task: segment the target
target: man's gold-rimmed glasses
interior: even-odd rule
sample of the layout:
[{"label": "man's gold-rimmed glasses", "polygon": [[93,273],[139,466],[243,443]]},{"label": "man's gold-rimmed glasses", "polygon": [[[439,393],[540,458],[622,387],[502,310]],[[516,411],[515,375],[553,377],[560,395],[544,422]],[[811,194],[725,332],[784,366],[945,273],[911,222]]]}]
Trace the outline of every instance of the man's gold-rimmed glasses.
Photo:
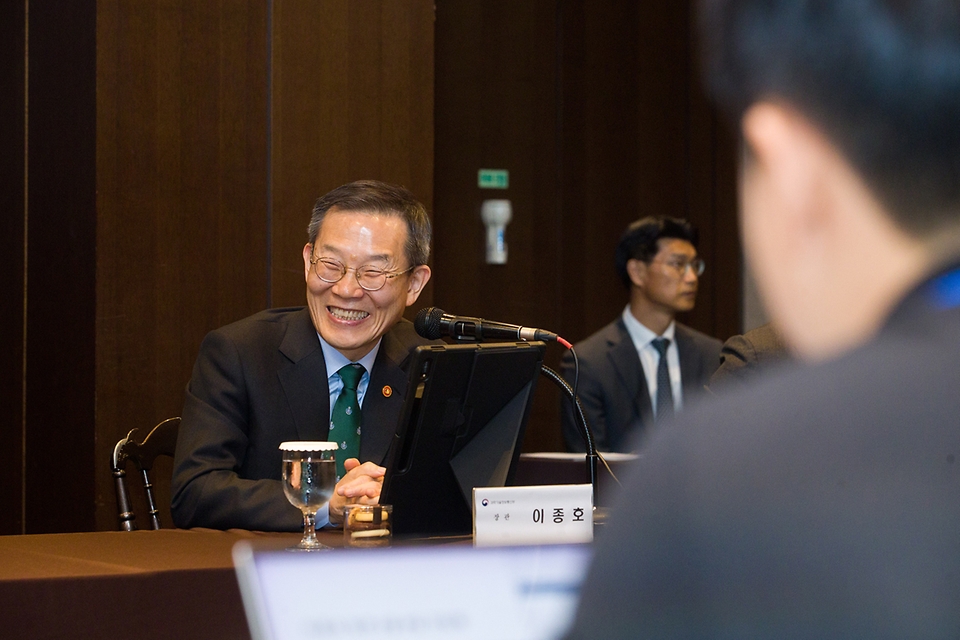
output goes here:
[{"label": "man's gold-rimmed glasses", "polygon": [[388,280],[397,277],[413,270],[414,266],[401,271],[389,271],[370,266],[347,267],[337,260],[327,257],[317,257],[311,260],[316,275],[323,281],[329,283],[339,282],[349,270],[353,270],[359,286],[366,291],[377,291],[383,288]]}]

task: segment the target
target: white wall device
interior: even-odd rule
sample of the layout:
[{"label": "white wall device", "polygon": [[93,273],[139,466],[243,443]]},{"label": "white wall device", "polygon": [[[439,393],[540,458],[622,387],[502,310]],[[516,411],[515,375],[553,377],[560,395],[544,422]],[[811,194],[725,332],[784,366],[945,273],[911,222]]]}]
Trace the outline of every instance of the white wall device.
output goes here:
[{"label": "white wall device", "polygon": [[512,218],[512,209],[510,200],[502,199],[483,200],[481,208],[481,216],[487,232],[486,253],[486,263],[491,264],[505,264],[507,260],[507,244],[505,240],[505,228]]}]

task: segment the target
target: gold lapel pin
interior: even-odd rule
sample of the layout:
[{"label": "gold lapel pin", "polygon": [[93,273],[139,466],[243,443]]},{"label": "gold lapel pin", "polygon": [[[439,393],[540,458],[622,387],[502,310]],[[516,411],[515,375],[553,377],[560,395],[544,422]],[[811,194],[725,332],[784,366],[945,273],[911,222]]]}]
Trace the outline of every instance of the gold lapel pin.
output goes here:
[{"label": "gold lapel pin", "polygon": [[391,397],[393,393],[391,386],[387,385],[385,385],[382,389],[382,395],[387,398]]}]

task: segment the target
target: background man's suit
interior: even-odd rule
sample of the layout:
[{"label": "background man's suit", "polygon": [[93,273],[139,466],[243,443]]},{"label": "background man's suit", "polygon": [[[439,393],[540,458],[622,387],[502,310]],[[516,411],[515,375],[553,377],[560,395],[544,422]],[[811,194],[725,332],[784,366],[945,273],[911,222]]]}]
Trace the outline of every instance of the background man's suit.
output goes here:
[{"label": "background man's suit", "polygon": [[570,638],[698,637],[859,638],[960,638],[960,308],[938,309],[923,288],[903,302],[873,341],[831,361],[788,371],[704,402],[677,418],[677,428],[656,431],[626,483],[611,526],[598,541],[596,560],[584,587],[578,622]]},{"label": "background man's suit", "polygon": [[[618,318],[575,346],[580,366],[578,393],[587,419],[594,434],[596,447],[603,451],[629,451],[636,438],[654,421],[650,395],[638,353],[622,319]],[[675,338],[679,354],[684,407],[701,393],[719,364],[720,341],[679,323],[675,324]],[[569,451],[585,451],[585,446],[568,403],[564,401],[562,420],[564,440]],[[574,369],[571,353],[566,352],[561,363],[561,374],[573,385]]]},{"label": "background man's suit", "polygon": [[[286,501],[280,484],[281,460],[277,445],[286,440],[327,440],[330,417],[328,375],[317,333],[306,308],[268,310],[211,332],[203,341],[186,394],[172,485],[174,522],[180,527],[242,528],[256,530],[300,530],[303,515]],[[362,406],[360,460],[382,464],[390,446],[405,395],[409,354],[414,347],[428,342],[416,335],[411,322],[402,320],[383,337]]]}]

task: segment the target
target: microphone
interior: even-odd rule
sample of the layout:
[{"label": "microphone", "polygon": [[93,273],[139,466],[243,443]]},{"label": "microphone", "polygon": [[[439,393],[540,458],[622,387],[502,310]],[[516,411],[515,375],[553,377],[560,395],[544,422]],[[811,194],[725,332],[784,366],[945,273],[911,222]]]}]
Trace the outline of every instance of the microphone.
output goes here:
[{"label": "microphone", "polygon": [[471,341],[497,340],[502,341],[558,341],[557,334],[540,329],[485,320],[480,318],[455,316],[433,306],[419,310],[414,322],[415,331],[422,337],[429,339],[437,339],[444,336],[451,337],[456,340]]}]

